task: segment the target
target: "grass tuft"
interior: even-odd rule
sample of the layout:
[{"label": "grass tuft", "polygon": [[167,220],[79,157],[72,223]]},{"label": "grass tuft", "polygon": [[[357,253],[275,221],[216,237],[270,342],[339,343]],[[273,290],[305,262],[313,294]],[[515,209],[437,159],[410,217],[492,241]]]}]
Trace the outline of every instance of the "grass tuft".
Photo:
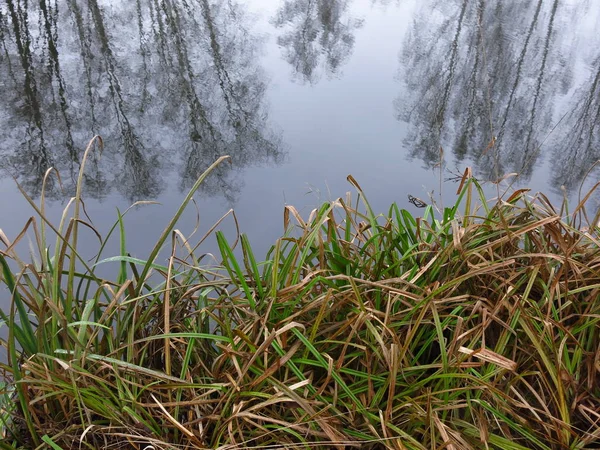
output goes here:
[{"label": "grass tuft", "polygon": [[[204,179],[226,158],[221,158],[202,175],[143,261],[128,256],[124,224],[127,215],[120,213],[107,238],[98,237],[99,254],[91,266],[76,250],[80,233],[98,234],[80,214],[83,205],[79,189],[57,226],[45,219],[43,206],[30,201],[37,214],[12,243],[1,234],[4,249],[0,251],[1,281],[10,293],[10,305],[0,316],[9,327],[0,416],[4,432],[1,448],[209,448],[232,449],[268,448],[511,449],[582,449],[600,446],[599,383],[600,258],[597,217],[589,221],[584,202],[568,217],[561,217],[544,196],[531,197],[519,190],[505,200],[488,203],[475,179],[466,171],[454,205],[439,212],[430,206],[419,219],[394,204],[386,214],[375,215],[357,181],[349,177],[359,196],[327,203],[304,218],[291,206],[284,213],[285,232],[264,259],[257,259],[245,234],[237,237],[233,246],[221,232],[214,233],[223,262],[204,266],[196,244],[176,230],[177,220]],[[17,255],[16,245],[30,231],[38,247],[31,263]],[[112,232],[118,233],[119,255],[100,256]],[[115,280],[101,279],[94,271],[98,263],[114,265]],[[54,234],[54,246],[45,241]]]}]

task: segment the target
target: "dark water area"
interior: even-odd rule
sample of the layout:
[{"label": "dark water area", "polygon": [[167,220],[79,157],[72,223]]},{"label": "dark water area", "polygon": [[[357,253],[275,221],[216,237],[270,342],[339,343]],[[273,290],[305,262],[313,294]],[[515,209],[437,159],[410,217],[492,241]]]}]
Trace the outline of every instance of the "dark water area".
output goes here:
[{"label": "dark water area", "polygon": [[[116,207],[123,211],[134,201],[153,200],[162,204],[136,207],[126,219],[130,252],[143,258],[197,177],[220,155],[231,155],[231,163],[220,166],[195,196],[203,230],[231,208],[259,254],[264,253],[283,230],[283,205],[295,205],[305,216],[321,202],[342,196],[350,189],[345,177],[351,173],[361,184],[378,212],[396,201],[409,210],[408,193],[426,199],[430,193],[443,202],[451,202],[457,186],[449,180],[469,166],[482,182],[510,177],[502,185],[526,186],[543,191],[559,202],[564,192],[574,197],[587,174],[587,186],[599,178],[592,166],[600,156],[600,2],[579,0],[216,0],[0,0],[0,228],[13,239],[33,213],[16,188],[13,176],[30,196],[39,201],[44,175],[51,166],[59,170],[61,183],[51,176],[46,188],[49,215],[57,221],[74,189],[84,150],[93,135],[103,136],[103,154],[94,153],[86,164],[84,190],[87,211],[98,229],[105,232],[116,219]],[[179,225],[184,234],[195,228],[196,212],[191,209]],[[221,227],[233,235],[234,221],[228,218]]]}]

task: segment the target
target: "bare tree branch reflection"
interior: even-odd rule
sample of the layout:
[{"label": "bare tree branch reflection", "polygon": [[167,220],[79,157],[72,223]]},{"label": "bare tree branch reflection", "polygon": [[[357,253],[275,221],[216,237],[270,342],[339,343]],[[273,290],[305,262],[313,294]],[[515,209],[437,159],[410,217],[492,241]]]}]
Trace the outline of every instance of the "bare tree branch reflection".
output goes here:
[{"label": "bare tree branch reflection", "polygon": [[306,82],[313,83],[319,80],[321,70],[331,76],[337,74],[340,68],[352,53],[354,42],[354,32],[362,26],[362,20],[350,17],[348,11],[350,0],[284,0],[273,20],[274,26],[286,29],[278,39],[278,43],[284,50],[284,56],[286,60],[293,68],[294,77]]},{"label": "bare tree branch reflection", "polygon": [[598,68],[587,89],[581,89],[577,94],[577,101],[576,106],[567,117],[565,127],[570,131],[556,140],[553,153],[553,166],[554,170],[552,184],[557,190],[563,185],[569,193],[577,187],[593,165],[600,159],[600,56],[593,62],[593,66]]},{"label": "bare tree branch reflection", "polygon": [[557,18],[569,13],[559,0],[526,0],[518,2],[475,0],[453,0],[444,2],[429,0],[421,3],[421,9],[406,40],[402,54],[399,78],[407,88],[395,101],[397,119],[410,123],[411,131],[404,143],[410,150],[411,157],[419,157],[429,168],[438,163],[440,146],[450,152],[458,162],[466,158],[474,160],[479,176],[486,179],[497,179],[506,172],[517,172],[526,181],[540,159],[540,145],[552,126],[554,106],[559,96],[569,89],[573,80],[568,70],[562,70],[569,55],[565,54],[566,46],[558,44],[570,38],[559,34],[568,32],[568,27],[556,29]]},{"label": "bare tree branch reflection", "polygon": [[106,143],[103,158],[93,160],[86,174],[86,194],[101,199],[114,189],[131,200],[156,197],[164,188],[167,172],[179,172],[179,187],[184,190],[219,156],[228,152],[232,157],[232,166],[221,166],[203,187],[206,195],[223,195],[233,203],[241,190],[240,171],[252,164],[278,164],[284,157],[280,137],[270,129],[265,101],[266,79],[257,58],[262,42],[251,31],[244,7],[234,1],[188,0],[137,0],[130,2],[108,3],[102,0],[74,0],[29,2],[22,0],[7,0],[5,6],[0,2],[0,76],[7,85],[7,97],[0,107],[0,115],[9,119],[0,125],[1,134],[8,137],[0,148],[0,153],[5,156],[4,168],[16,176],[32,195],[38,195],[43,175],[51,165],[71,175],[69,190],[79,166],[76,148],[82,149],[93,134],[102,134]]}]

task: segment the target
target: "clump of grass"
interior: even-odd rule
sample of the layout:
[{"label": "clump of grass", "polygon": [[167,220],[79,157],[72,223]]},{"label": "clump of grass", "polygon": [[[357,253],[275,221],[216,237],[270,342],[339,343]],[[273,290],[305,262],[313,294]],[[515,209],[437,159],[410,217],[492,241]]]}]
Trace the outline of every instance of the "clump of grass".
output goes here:
[{"label": "clump of grass", "polygon": [[[1,252],[2,280],[11,293],[11,308],[1,314],[10,331],[6,344],[10,361],[2,366],[6,381],[2,419],[5,430],[4,448],[215,448],[226,449],[259,448],[526,449],[589,448],[600,444],[598,370],[600,259],[596,216],[584,228],[581,222],[587,218],[584,202],[568,217],[554,210],[544,196],[529,198],[520,190],[504,201],[488,204],[477,182],[466,173],[454,206],[438,212],[429,206],[419,219],[393,204],[386,214],[374,214],[357,182],[349,177],[359,196],[327,203],[305,219],[291,206],[284,213],[285,236],[278,240],[265,259],[257,258],[243,233],[233,246],[220,231],[215,233],[222,257],[221,265],[204,266],[197,245],[176,230],[176,220],[198,186],[219,161],[203,174],[144,261],[128,257],[122,215],[113,227],[121,244],[120,254],[97,262],[113,263],[119,270],[114,281],[97,278],[94,267],[77,254],[78,227],[90,225],[78,216],[79,191],[73,202],[74,214],[56,226],[45,222],[43,207],[37,207],[39,229],[31,222],[38,248],[37,263],[26,262],[15,253],[14,246],[4,235],[6,249]],[[48,228],[58,236],[52,251],[45,241]],[[164,265],[157,258],[161,251],[168,254]],[[109,236],[99,241],[101,250]]]}]

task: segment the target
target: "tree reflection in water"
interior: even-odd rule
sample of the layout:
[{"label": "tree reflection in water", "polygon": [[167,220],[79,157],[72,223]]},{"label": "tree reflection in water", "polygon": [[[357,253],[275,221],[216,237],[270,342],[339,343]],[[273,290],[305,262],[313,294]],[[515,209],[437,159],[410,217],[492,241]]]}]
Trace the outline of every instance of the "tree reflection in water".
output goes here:
[{"label": "tree reflection in water", "polygon": [[568,193],[579,187],[580,183],[592,168],[600,159],[600,56],[594,62],[593,67],[597,68],[585,88],[579,89],[575,95],[575,105],[565,117],[563,128],[569,130],[565,133],[560,133],[558,137],[553,140],[553,160],[552,183],[556,190],[564,185]]},{"label": "tree reflection in water", "polygon": [[[398,120],[409,122],[411,130],[404,143],[412,156],[422,159],[429,168],[439,163],[439,148],[452,153],[457,162],[467,158],[474,160],[479,176],[493,181],[509,172],[516,172],[526,182],[544,153],[551,154],[546,138],[565,110],[579,104],[571,118],[573,124],[560,140],[553,166],[555,183],[567,184],[566,179],[576,183],[597,156],[592,150],[598,134],[598,93],[596,83],[591,81],[591,90],[580,92],[581,99],[572,99],[568,94],[573,85],[574,39],[570,32],[584,15],[589,5],[567,5],[561,0],[527,0],[516,2],[476,0],[429,0],[421,3],[420,10],[403,47],[399,75],[406,88],[394,103]],[[597,52],[585,62],[597,68]]]},{"label": "tree reflection in water", "polygon": [[[166,176],[175,169],[179,174],[181,189],[185,189],[220,155],[231,154],[232,165],[222,165],[202,188],[207,195],[222,195],[234,202],[242,186],[237,172],[250,165],[280,163],[284,156],[280,137],[269,125],[265,102],[266,78],[257,60],[262,43],[251,31],[245,8],[233,1],[138,0],[127,2],[92,0],[39,1],[35,4],[21,0],[7,0],[0,8],[0,68],[4,97],[0,112],[4,120],[0,126],[4,141],[1,148],[5,168],[34,196],[39,195],[45,171],[52,166],[71,176],[66,185],[67,192],[72,189],[79,162],[78,152],[95,133],[105,137],[105,151],[100,159],[95,158],[86,174],[85,190],[88,196],[102,198],[114,189],[131,200],[156,197],[164,188]],[[59,196],[55,185],[50,193]]]},{"label": "tree reflection in water", "polygon": [[282,35],[278,37],[278,43],[283,49],[285,59],[292,66],[294,77],[304,82],[313,83],[319,80],[322,71],[331,76],[338,73],[342,65],[352,53],[354,42],[354,32],[363,25],[361,20],[350,17],[349,12],[349,0],[283,0],[281,6],[273,19],[273,24],[279,28],[284,28]]}]

